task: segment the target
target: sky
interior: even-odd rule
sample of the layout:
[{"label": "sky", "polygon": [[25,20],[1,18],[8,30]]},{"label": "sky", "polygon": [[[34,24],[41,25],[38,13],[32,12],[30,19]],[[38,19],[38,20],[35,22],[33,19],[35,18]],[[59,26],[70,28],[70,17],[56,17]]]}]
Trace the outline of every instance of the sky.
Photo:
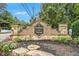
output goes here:
[{"label": "sky", "polygon": [[[30,18],[31,18],[23,7],[20,3],[8,3],[7,5],[7,9],[12,15],[17,17],[19,20],[23,20],[29,22]],[[25,5],[26,9],[28,6],[29,9],[31,13],[31,16],[33,14],[32,9],[33,6],[35,11],[34,14],[36,15],[40,12],[40,8],[41,4],[37,3],[36,4],[32,3],[33,4],[29,3],[27,4],[26,2],[27,6],[27,7]]]}]

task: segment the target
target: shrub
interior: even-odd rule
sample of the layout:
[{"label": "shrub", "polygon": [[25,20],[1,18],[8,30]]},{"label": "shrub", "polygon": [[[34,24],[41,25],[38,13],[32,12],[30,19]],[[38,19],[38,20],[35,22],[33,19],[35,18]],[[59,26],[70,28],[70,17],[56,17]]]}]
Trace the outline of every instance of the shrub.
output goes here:
[{"label": "shrub", "polygon": [[18,37],[14,39],[16,42],[21,42],[22,40]]},{"label": "shrub", "polygon": [[0,42],[0,52],[2,52],[2,48],[5,44],[2,42]]},{"label": "shrub", "polygon": [[2,50],[6,55],[10,53],[8,52],[11,52],[11,50],[9,46],[10,45],[4,45],[2,49]]},{"label": "shrub", "polygon": [[10,43],[10,49],[14,49],[17,48],[17,44],[15,43]]},{"label": "shrub", "polygon": [[75,44],[79,44],[79,37],[75,38],[74,39]]},{"label": "shrub", "polygon": [[58,36],[58,39],[53,41],[56,41],[54,42],[65,43],[65,44],[70,43],[68,42],[72,39],[71,36]]},{"label": "shrub", "polygon": [[72,26],[72,37],[78,37],[79,35],[79,20],[76,20],[76,21],[72,23],[71,28]]},{"label": "shrub", "polygon": [[72,38],[69,36],[61,36],[60,39],[61,42],[66,44],[70,43],[69,42]]},{"label": "shrub", "polygon": [[11,42],[12,43],[1,42],[0,45],[0,52],[5,53],[3,54],[8,55],[13,49],[17,47],[16,44]]},{"label": "shrub", "polygon": [[66,38],[61,38],[60,42],[61,40],[61,43],[68,43],[68,39]]}]

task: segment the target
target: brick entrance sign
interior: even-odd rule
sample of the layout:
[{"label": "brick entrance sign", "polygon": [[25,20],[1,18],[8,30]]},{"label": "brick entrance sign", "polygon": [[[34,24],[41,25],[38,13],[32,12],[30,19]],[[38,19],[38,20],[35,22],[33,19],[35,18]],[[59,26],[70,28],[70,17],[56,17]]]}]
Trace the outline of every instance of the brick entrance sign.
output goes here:
[{"label": "brick entrance sign", "polygon": [[39,20],[36,20],[32,25],[27,27],[27,28],[22,30],[20,33],[16,32],[17,31],[21,28],[18,28],[18,26],[14,26],[12,27],[13,33],[13,38],[17,37],[17,34],[20,35],[18,37],[24,39],[31,40],[35,40],[48,39],[52,39],[52,36],[67,35],[68,35],[68,28],[67,24],[59,24],[58,30],[53,28],[51,28],[51,26],[44,22]]}]

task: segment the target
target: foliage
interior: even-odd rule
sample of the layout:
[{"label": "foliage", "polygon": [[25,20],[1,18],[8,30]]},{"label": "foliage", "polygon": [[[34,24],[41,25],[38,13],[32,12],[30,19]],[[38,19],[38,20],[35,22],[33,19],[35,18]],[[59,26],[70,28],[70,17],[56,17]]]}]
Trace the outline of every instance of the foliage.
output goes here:
[{"label": "foliage", "polygon": [[53,28],[57,28],[59,22],[60,23],[71,23],[71,19],[72,21],[74,17],[73,9],[73,5],[75,4],[68,4],[59,3],[55,4],[42,4],[41,13],[40,11],[39,15],[43,21],[44,21],[51,25]]},{"label": "foliage", "polygon": [[73,44],[74,42],[77,46],[79,43],[79,37],[78,37],[74,38]]},{"label": "foliage", "polygon": [[14,49],[18,46],[17,45],[16,43],[10,43],[10,49]]},{"label": "foliage", "polygon": [[41,8],[41,12],[39,13],[39,17],[44,21],[51,25],[53,28],[57,28],[59,23],[68,23],[69,25],[69,29],[71,27],[71,23],[72,23],[78,19],[79,19],[79,4],[70,3],[72,4],[67,3],[63,3],[51,4],[46,4],[48,3],[40,5],[43,6]]},{"label": "foliage", "polygon": [[61,38],[60,42],[63,43],[68,43],[69,39],[69,38],[64,37],[62,38]]},{"label": "foliage", "polygon": [[11,25],[14,24],[19,24],[23,26],[24,28],[26,24],[26,22],[22,21],[21,22],[18,18],[17,20],[17,17],[13,17],[10,12],[6,11],[4,11],[4,12],[0,14],[0,22],[8,23],[10,25],[6,27],[8,27],[8,29],[11,29]]},{"label": "foliage", "polygon": [[0,42],[0,53],[2,50],[2,48],[5,44],[2,42]]},{"label": "foliage", "polygon": [[8,55],[13,49],[17,47],[16,44],[11,42],[12,43],[0,42],[0,52],[5,53],[3,54]]},{"label": "foliage", "polygon": [[79,20],[78,22],[79,18],[79,4],[78,3],[74,4],[76,3],[70,3],[72,4],[67,3],[63,4],[64,3],[50,4],[46,4],[48,3],[40,5],[42,6],[41,9],[41,13],[40,11],[39,16],[42,20],[42,21],[46,22],[52,26],[50,27],[57,28],[58,28],[58,24],[61,23],[66,23],[70,26],[67,27],[69,28],[67,29],[72,28],[72,33],[73,31],[72,37],[76,37],[79,36]]},{"label": "foliage", "polygon": [[2,51],[6,54],[8,54],[11,50],[9,47],[8,43],[7,45],[4,45],[2,49]]},{"label": "foliage", "polygon": [[16,43],[17,42],[21,42],[22,40],[18,37],[14,39]]},{"label": "foliage", "polygon": [[8,11],[6,7],[7,7],[7,4],[5,3],[0,3],[0,22],[5,23],[7,23],[10,24],[6,27],[1,28],[4,29],[9,29],[10,30],[11,29],[11,25],[14,24],[19,24],[23,27],[21,28],[25,28],[27,24],[26,23],[25,21],[22,21],[16,17],[15,17]]},{"label": "foliage", "polygon": [[60,43],[64,43],[65,44],[69,43],[70,39],[71,40],[73,39],[69,36],[57,36],[59,37],[55,40],[53,41]]},{"label": "foliage", "polygon": [[76,20],[76,21],[72,23],[72,36],[75,37],[79,36],[79,20]]},{"label": "foliage", "polygon": [[7,3],[0,3],[0,11],[1,13],[5,10],[7,5],[5,4]]}]

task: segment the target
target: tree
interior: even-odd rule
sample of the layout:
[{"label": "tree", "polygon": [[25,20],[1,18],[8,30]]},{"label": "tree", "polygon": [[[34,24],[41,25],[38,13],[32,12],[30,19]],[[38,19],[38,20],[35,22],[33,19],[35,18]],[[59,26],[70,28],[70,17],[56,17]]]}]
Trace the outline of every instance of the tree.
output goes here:
[{"label": "tree", "polygon": [[6,4],[4,3],[0,3],[0,22],[3,21],[2,16],[1,17],[2,13],[6,10]]},{"label": "tree", "polygon": [[79,19],[75,21],[72,23],[72,36],[75,37],[79,36]]},{"label": "tree", "polygon": [[44,21],[51,25],[53,28],[57,28],[59,23],[66,23],[71,24],[71,20],[72,21],[74,17],[73,8],[74,4],[66,4],[59,3],[55,4],[42,4],[41,12],[39,13],[39,17]]},{"label": "tree", "polygon": [[23,26],[23,24],[26,24],[24,22],[19,20],[17,17],[13,17],[10,12],[6,11],[4,11],[4,12],[0,14],[1,18],[0,16],[0,22],[8,23],[9,24],[8,29],[11,29],[11,25],[14,24],[19,24]]},{"label": "tree", "polygon": [[6,3],[0,3],[0,12],[4,12],[2,11],[6,10],[6,5],[7,7]]},{"label": "tree", "polygon": [[71,21],[73,22],[79,19],[79,4],[77,3],[75,4],[74,5],[73,9],[74,15],[74,19]]}]

